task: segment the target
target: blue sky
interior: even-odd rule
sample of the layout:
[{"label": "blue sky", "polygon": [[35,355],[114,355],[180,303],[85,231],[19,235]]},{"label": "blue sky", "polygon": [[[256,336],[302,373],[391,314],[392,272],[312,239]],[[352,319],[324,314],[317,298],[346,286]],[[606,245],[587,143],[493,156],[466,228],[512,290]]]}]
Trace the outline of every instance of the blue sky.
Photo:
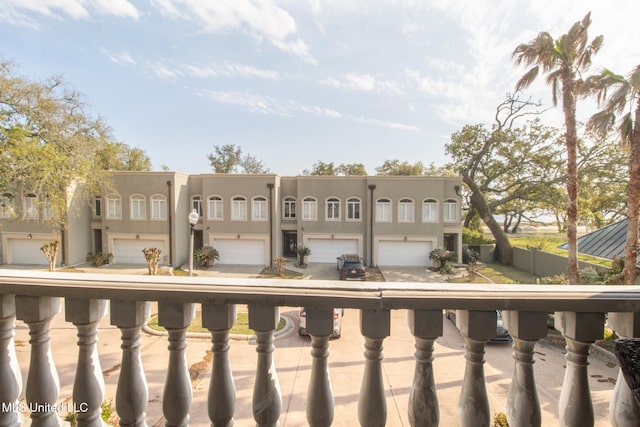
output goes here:
[{"label": "blue sky", "polygon": [[[491,123],[496,105],[511,91],[524,69],[516,67],[510,58],[514,48],[544,30],[558,37],[590,10],[592,14],[591,38],[603,33],[606,41],[591,70],[595,72],[604,66],[625,74],[640,62],[639,2],[634,0],[611,2],[584,0],[491,1],[480,0],[3,0],[0,4],[0,55],[19,64],[21,74],[36,80],[59,74],[84,95],[93,112],[106,120],[118,140],[147,151],[157,171],[165,164],[170,170],[187,173],[206,173],[212,171],[207,157],[215,145],[234,144],[263,161],[272,172],[284,175],[297,175],[317,161],[364,164],[371,175],[386,159],[442,164],[448,161],[443,149],[452,134],[465,124]],[[550,106],[550,91],[540,81],[526,93]],[[545,113],[547,123],[561,125],[560,108]],[[586,119],[594,107],[587,104],[577,112],[580,119]]]}]

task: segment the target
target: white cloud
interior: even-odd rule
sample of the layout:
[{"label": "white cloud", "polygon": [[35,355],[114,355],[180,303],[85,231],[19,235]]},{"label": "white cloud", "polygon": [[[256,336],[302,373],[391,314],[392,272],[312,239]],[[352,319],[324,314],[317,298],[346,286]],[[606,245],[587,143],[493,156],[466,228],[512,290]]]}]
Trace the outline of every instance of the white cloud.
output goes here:
[{"label": "white cloud", "polygon": [[181,76],[181,73],[175,70],[173,70],[161,63],[156,63],[151,65],[151,69],[154,74],[159,78],[163,80],[174,80]]},{"label": "white cloud", "polygon": [[262,69],[247,65],[226,62],[222,64],[210,66],[186,65],[185,67],[190,76],[201,78],[218,77],[232,77],[255,78],[278,80],[280,79],[280,75],[277,71],[268,69]]},{"label": "white cloud", "polygon": [[42,15],[62,19],[66,17],[77,20],[90,19],[93,12],[100,15],[108,15],[138,19],[140,14],[136,7],[131,4],[128,0],[5,0],[0,6],[0,19],[16,25],[30,26],[35,28],[39,27],[33,15]]},{"label": "white cloud", "polygon": [[200,95],[220,103],[239,106],[247,111],[257,113],[275,115],[285,117],[294,117],[299,113],[308,114],[313,116],[340,119],[362,124],[379,126],[408,131],[423,131],[419,127],[391,121],[387,121],[364,116],[358,116],[346,115],[335,110],[314,105],[307,105],[291,100],[280,102],[270,97],[249,93],[242,93],[234,91],[210,91],[202,91]]},{"label": "white cloud", "polygon": [[117,64],[121,65],[132,64],[136,64],[136,62],[133,58],[129,53],[130,52],[125,51],[118,53],[110,53],[105,48],[100,51],[111,61]]},{"label": "white cloud", "polygon": [[402,84],[392,80],[382,80],[377,78],[371,74],[366,74],[348,73],[339,78],[333,77],[327,77],[320,80],[319,83],[325,85],[337,88],[365,92],[381,92],[395,94],[401,94],[404,90]]},{"label": "white cloud", "polygon": [[191,20],[199,23],[203,31],[214,33],[242,30],[260,42],[265,39],[274,46],[286,52],[297,56],[310,63],[316,63],[309,51],[309,46],[301,39],[295,37],[297,29],[295,20],[288,12],[280,7],[272,0],[218,0],[214,1],[196,0],[154,0],[153,4],[160,10],[163,15],[177,19]]}]

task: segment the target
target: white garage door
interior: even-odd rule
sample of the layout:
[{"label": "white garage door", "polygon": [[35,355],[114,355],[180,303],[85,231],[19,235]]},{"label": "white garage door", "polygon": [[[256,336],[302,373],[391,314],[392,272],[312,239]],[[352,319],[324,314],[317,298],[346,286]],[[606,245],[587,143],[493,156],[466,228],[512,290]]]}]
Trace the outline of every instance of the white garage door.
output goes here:
[{"label": "white garage door", "polygon": [[45,265],[49,264],[44,254],[40,249],[44,244],[50,242],[49,240],[17,239],[10,239],[11,264]]},{"label": "white garage door", "polygon": [[378,265],[395,266],[426,266],[431,265],[428,256],[432,249],[432,242],[391,241],[380,241],[378,247]]},{"label": "white garage door", "polygon": [[264,240],[233,240],[215,239],[213,246],[219,251],[220,259],[216,262],[220,264],[259,265],[265,265],[265,261],[266,245]]},{"label": "white garage door", "polygon": [[325,263],[336,263],[336,258],[343,254],[358,254],[358,240],[354,239],[308,239],[308,246],[311,251],[310,255],[308,257],[308,262]]},{"label": "white garage door", "polygon": [[121,264],[147,264],[142,249],[147,248],[159,248],[161,251],[161,260],[164,255],[169,255],[165,251],[164,242],[156,240],[146,240],[142,239],[138,240],[122,239],[114,239],[114,263]]}]

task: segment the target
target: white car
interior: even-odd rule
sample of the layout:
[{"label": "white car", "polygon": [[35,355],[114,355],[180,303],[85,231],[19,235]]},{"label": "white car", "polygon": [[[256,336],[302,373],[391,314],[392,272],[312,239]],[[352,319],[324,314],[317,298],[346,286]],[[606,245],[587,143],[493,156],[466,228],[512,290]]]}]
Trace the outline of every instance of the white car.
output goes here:
[{"label": "white car", "polygon": [[[341,321],[344,313],[343,309],[333,309],[333,331],[330,337],[333,338],[340,338],[341,334]],[[298,332],[300,336],[308,336],[306,325],[306,308],[302,307],[299,312],[299,316],[300,320],[299,325]]]}]

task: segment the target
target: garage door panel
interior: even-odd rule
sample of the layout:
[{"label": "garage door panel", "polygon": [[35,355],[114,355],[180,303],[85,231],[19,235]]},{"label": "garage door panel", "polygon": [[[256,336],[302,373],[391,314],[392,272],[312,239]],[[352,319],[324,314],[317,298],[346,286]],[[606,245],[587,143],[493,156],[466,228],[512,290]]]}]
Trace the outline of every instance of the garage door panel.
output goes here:
[{"label": "garage door panel", "polygon": [[116,239],[114,241],[114,263],[123,264],[147,264],[142,250],[145,248],[159,248],[161,251],[161,256],[166,255],[163,241],[151,240],[144,240]]},{"label": "garage door panel", "polygon": [[45,243],[51,242],[51,240],[15,239],[10,239],[11,264],[40,265],[48,265],[48,262],[44,254],[40,249]]},{"label": "garage door panel", "polygon": [[378,247],[378,264],[389,266],[429,266],[430,262],[428,256],[433,247],[432,242],[390,241],[380,241]]},{"label": "garage door panel", "polygon": [[220,254],[220,259],[216,262],[220,264],[253,265],[264,265],[266,250],[264,240],[236,240],[214,239],[214,246]]},{"label": "garage door panel", "polygon": [[309,262],[324,263],[336,263],[336,258],[343,254],[358,254],[358,239],[309,239],[307,245],[311,251],[310,255],[307,258]]}]

